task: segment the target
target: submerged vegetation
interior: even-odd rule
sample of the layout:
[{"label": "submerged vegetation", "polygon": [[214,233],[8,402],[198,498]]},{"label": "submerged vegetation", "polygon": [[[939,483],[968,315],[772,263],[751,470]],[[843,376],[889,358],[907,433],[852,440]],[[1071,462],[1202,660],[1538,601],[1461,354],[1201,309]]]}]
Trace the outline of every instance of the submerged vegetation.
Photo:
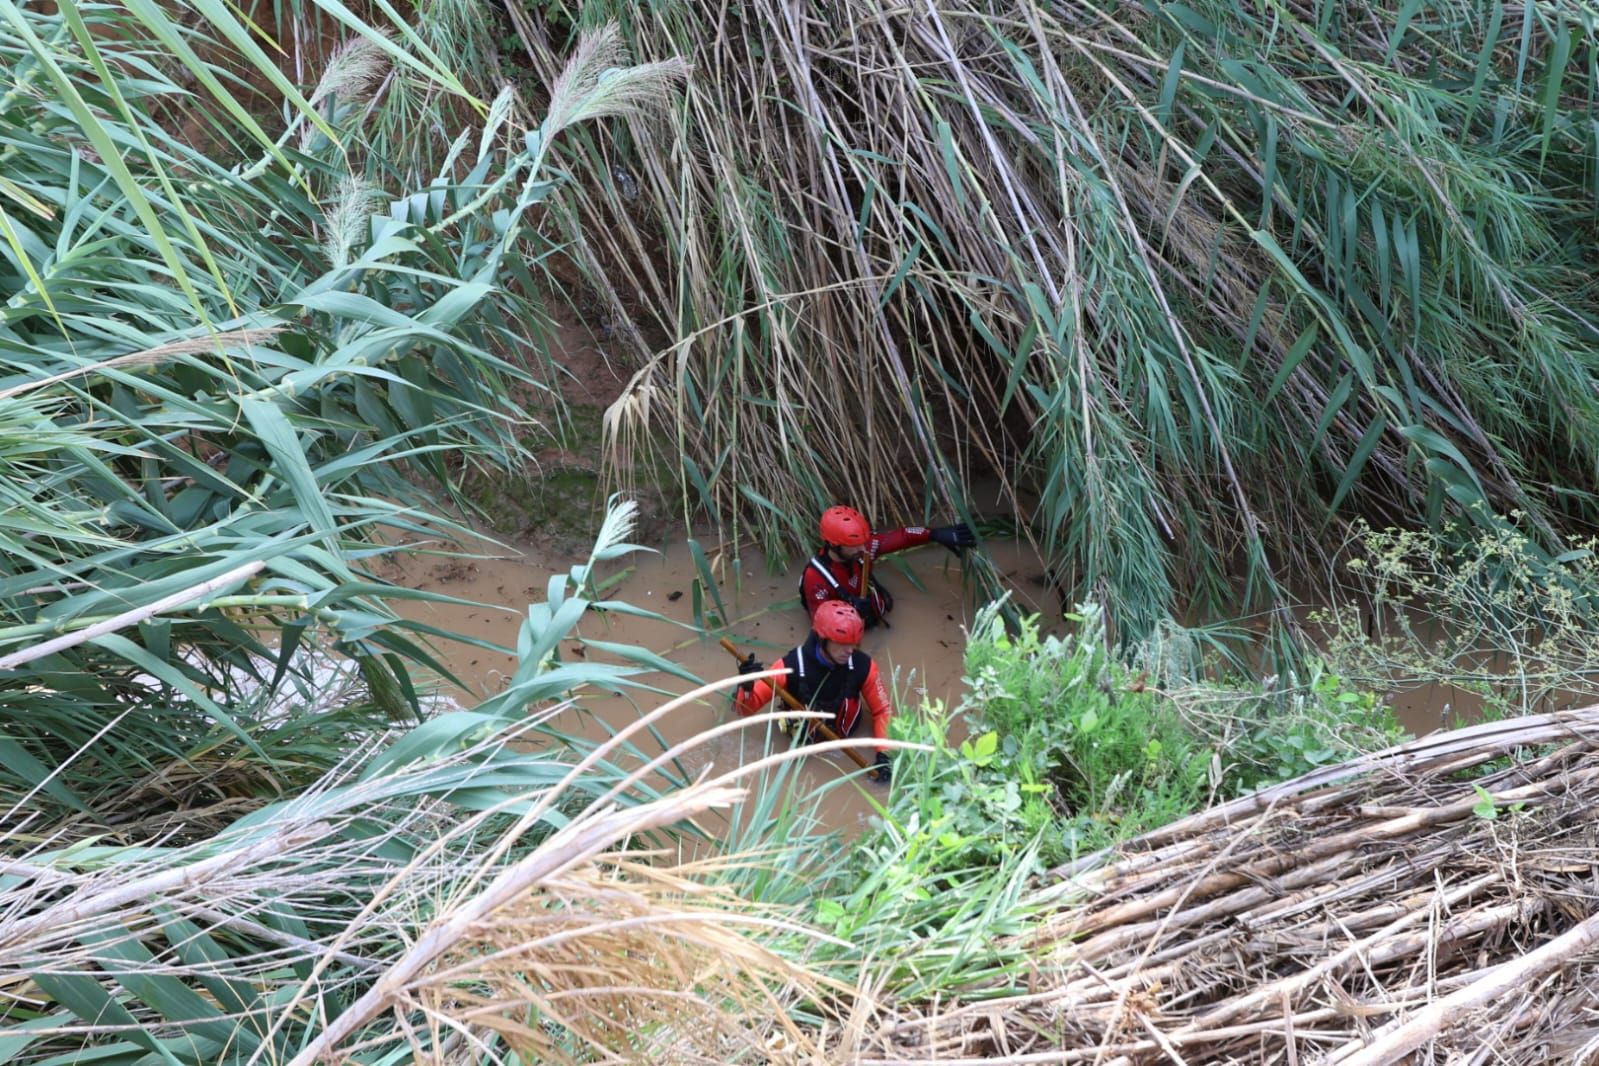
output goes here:
[{"label": "submerged vegetation", "polygon": [[1478,702],[1481,716],[1526,715],[1581,704],[1595,692],[1599,649],[1592,620],[1599,588],[1599,541],[1586,537],[1552,560],[1508,521],[1490,530],[1440,539],[1409,531],[1358,526],[1352,533],[1346,570],[1370,595],[1363,610],[1340,598],[1316,617],[1326,630],[1326,648],[1352,677],[1373,688],[1445,685]]},{"label": "submerged vegetation", "polygon": [[[1583,715],[1497,723],[1403,745],[1381,690],[1425,680],[1477,688],[1504,714],[1591,691],[1594,545],[1568,539],[1593,513],[1595,293],[1580,247],[1595,236],[1594,19],[1581,9],[1244,7],[1213,0],[1117,8],[964,1],[919,7],[525,1],[494,9],[468,0],[386,4],[0,4],[0,435],[0,1045],[0,1065],[947,1061],[954,1057],[1290,1062],[1328,1048],[1351,1063],[1412,1050],[1516,978],[1545,981],[1491,1040],[1542,1041],[1582,1008],[1595,773]],[[812,505],[846,496],[882,512],[969,511],[968,478],[997,477],[1017,529],[1044,544],[1057,587],[1082,593],[1064,628],[992,602],[970,627],[963,694],[897,714],[893,788],[867,793],[877,816],[852,839],[827,824],[761,715],[670,744],[657,727],[692,700],[726,697],[659,653],[585,633],[595,615],[654,615],[612,594],[638,511],[613,498],[587,556],[531,597],[502,689],[465,708],[429,694],[449,665],[392,600],[447,597],[386,584],[376,563],[400,549],[447,550],[485,499],[561,487],[529,461],[564,426],[574,454],[647,442],[682,475],[685,519],[706,515],[769,547],[810,540]],[[1363,613],[1331,607],[1323,650],[1253,679],[1244,640],[1174,619],[1283,603],[1285,574],[1334,557],[1373,594]],[[641,358],[602,428],[563,409],[540,294],[563,288]],[[600,743],[579,740],[573,693],[620,686],[661,698]],[[730,618],[705,548],[693,540],[695,624],[721,630]],[[758,756],[690,773],[684,756],[729,737],[753,738]],[[1346,1019],[1399,1015],[1375,1034]]]}]

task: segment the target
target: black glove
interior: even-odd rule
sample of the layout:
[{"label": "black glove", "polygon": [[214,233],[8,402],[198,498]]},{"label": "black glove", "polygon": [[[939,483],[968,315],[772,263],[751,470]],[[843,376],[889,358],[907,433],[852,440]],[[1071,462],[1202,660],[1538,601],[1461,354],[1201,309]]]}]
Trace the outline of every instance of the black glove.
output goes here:
[{"label": "black glove", "polygon": [[[747,658],[739,662],[739,671],[741,675],[762,672],[765,668],[758,662],[754,653],[750,653]],[[754,681],[745,681],[739,686],[739,690],[747,695],[754,693]]]},{"label": "black glove", "polygon": [[930,531],[930,538],[958,555],[965,549],[976,546],[976,538],[969,526],[964,523],[957,523],[950,526],[935,528]]},{"label": "black glove", "polygon": [[867,596],[860,597],[847,597],[847,601],[856,611],[868,627],[877,620],[877,613],[871,597]]},{"label": "black glove", "polygon": [[888,784],[891,780],[892,774],[890,756],[884,752],[878,752],[874,764],[869,776],[877,783]]}]

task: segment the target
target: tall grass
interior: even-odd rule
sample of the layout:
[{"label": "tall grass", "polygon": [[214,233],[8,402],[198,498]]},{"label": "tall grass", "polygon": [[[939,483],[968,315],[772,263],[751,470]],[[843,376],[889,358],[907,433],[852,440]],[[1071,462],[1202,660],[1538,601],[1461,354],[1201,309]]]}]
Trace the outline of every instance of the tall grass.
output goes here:
[{"label": "tall grass", "polygon": [[750,523],[769,548],[802,546],[809,525],[790,521],[838,498],[861,504],[884,522],[960,511],[973,478],[996,477],[1074,599],[1094,597],[1134,636],[1186,603],[1229,613],[1281,603],[1284,578],[1323,563],[1327,529],[1358,515],[1418,525],[1523,509],[1526,531],[1552,549],[1566,529],[1597,517],[1590,466],[1599,426],[1592,389],[1599,313],[1584,252],[1596,235],[1595,49],[1590,12],[1564,5],[1417,6],[1211,0],[1114,7],[987,0],[901,5],[764,0],[742,5],[525,0],[517,18],[540,70],[579,27],[616,17],[639,56],[685,55],[697,71],[671,120],[571,138],[562,155],[582,186],[559,214],[614,325],[645,362],[613,421],[658,425],[682,457],[685,511]]},{"label": "tall grass", "polygon": [[[236,12],[206,4],[178,20],[158,5],[82,6],[67,1],[52,12],[0,4],[0,54],[16,78],[0,95],[0,615],[0,810],[36,831],[69,815],[80,833],[154,825],[153,816],[289,792],[343,759],[340,729],[313,715],[272,719],[275,693],[290,682],[315,689],[299,649],[324,644],[357,663],[373,699],[344,708],[351,731],[416,713],[411,666],[441,667],[384,600],[426,594],[388,588],[365,571],[365,559],[397,540],[449,536],[464,474],[523,462],[512,383],[528,380],[528,218],[560,183],[543,161],[563,125],[637,106],[616,83],[670,86],[671,63],[563,85],[552,103],[568,117],[527,131],[514,122],[512,91],[479,101],[400,24],[347,25],[346,42],[304,86],[280,70]],[[400,68],[453,96],[474,121],[446,137],[432,131],[437,168],[401,185],[394,162],[369,152],[363,122],[382,78]],[[231,149],[218,148],[175,126],[180,113],[226,130]]]}]

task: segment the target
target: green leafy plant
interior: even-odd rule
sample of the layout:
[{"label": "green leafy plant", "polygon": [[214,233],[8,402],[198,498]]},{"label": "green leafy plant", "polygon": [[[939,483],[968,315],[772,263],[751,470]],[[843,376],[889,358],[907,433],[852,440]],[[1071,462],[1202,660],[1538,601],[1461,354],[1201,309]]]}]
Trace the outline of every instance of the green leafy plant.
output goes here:
[{"label": "green leafy plant", "polygon": [[[1309,657],[1301,666],[1308,676],[1301,682],[1296,672],[1273,680],[1270,687],[1258,692],[1222,690],[1227,709],[1207,727],[1219,731],[1224,750],[1224,789],[1235,794],[1293,778],[1318,768],[1343,761],[1363,751],[1376,750],[1401,741],[1403,732],[1390,708],[1371,690],[1354,688],[1317,657]],[[1196,695],[1190,689],[1178,699]]]},{"label": "green leafy plant", "polygon": [[1498,808],[1492,795],[1479,785],[1473,785],[1474,790],[1478,797],[1478,801],[1472,808],[1474,815],[1480,819],[1492,821],[1498,818]]},{"label": "green leafy plant", "polygon": [[[1106,646],[1102,611],[1092,604],[1079,607],[1070,636],[1044,636],[1036,618],[1023,618],[1016,629],[1005,628],[1000,603],[978,613],[967,649],[967,692],[952,716],[936,705],[894,718],[893,735],[927,749],[897,756],[894,791],[886,815],[899,832],[925,837],[920,856],[930,869],[986,867],[1026,850],[1047,866],[1192,814],[1215,797],[1249,791],[1395,742],[1401,734],[1390,710],[1371,693],[1354,689],[1313,659],[1305,682],[1236,685],[1175,675],[1168,657],[1164,688],[1150,683],[1148,668],[1135,669],[1123,660],[1152,661],[1146,650],[1119,655]],[[971,735],[953,747],[946,739],[957,714]],[[1204,672],[1204,662],[1189,662],[1190,670]]]},{"label": "green leafy plant", "polygon": [[1036,619],[1024,619],[1016,631],[1006,633],[997,607],[986,608],[974,623],[966,660],[971,686],[961,707],[976,728],[994,731],[1005,777],[1005,806],[1029,812],[1032,824],[1047,810],[1055,821],[1044,849],[1046,861],[1150,828],[1195,808],[1208,796],[1208,747],[1185,728],[1174,707],[1148,688],[1106,648],[1101,608],[1084,604],[1074,616],[1076,631],[1069,637],[1041,636]]},{"label": "green leafy plant", "polygon": [[1041,637],[1036,618],[1024,619],[1016,632],[1006,632],[998,603],[979,613],[967,651],[967,693],[956,711],[971,729],[971,736],[953,748],[947,740],[951,717],[938,705],[895,717],[893,737],[925,745],[928,751],[900,753],[889,815],[894,824],[927,838],[923,858],[932,869],[955,870],[1010,861],[1024,852],[1044,866],[1162,823],[1194,809],[1208,794],[1203,747],[1152,693],[1129,691],[1134,676],[1105,651],[1096,608],[1082,608],[1080,630],[1070,638]]},{"label": "green leafy plant", "polygon": [[1002,863],[1029,848],[1052,824],[1058,812],[1050,801],[1051,786],[1038,780],[1028,763],[1004,755],[997,731],[988,731],[953,748],[947,740],[951,719],[938,704],[895,717],[893,738],[925,745],[928,751],[896,753],[896,779],[888,815],[903,832],[925,839],[918,855],[929,871],[943,871]]}]

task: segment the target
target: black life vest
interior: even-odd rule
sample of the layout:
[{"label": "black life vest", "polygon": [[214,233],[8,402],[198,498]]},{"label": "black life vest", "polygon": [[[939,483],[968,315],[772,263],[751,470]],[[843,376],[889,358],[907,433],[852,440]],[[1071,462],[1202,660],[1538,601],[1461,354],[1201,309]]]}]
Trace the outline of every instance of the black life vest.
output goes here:
[{"label": "black life vest", "polygon": [[842,665],[835,665],[825,660],[821,654],[818,636],[813,632],[803,644],[784,655],[782,662],[789,672],[785,686],[806,707],[838,715],[845,711],[850,721],[839,724],[852,728],[859,711],[860,698],[871,667],[870,657],[857,650]]}]

